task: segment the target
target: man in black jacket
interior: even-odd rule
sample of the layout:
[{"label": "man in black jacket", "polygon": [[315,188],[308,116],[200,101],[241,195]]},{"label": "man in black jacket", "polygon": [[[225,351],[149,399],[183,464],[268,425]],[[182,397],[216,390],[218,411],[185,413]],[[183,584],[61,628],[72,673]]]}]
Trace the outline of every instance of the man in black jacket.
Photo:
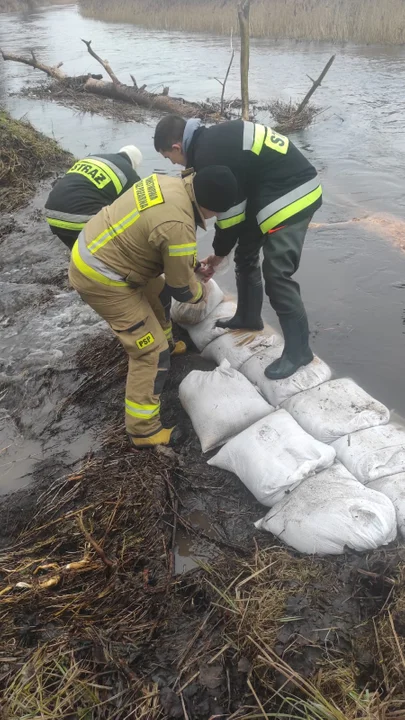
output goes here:
[{"label": "man in black jacket", "polygon": [[178,115],[167,115],[157,124],[154,140],[155,149],[173,162],[198,171],[207,166],[217,164],[229,166],[238,181],[238,195],[236,204],[228,212],[218,215],[213,245],[214,253],[203,261],[208,267],[207,276],[212,275],[216,266],[236,245],[235,256],[238,302],[235,317],[217,323],[220,327],[259,330],[263,328],[261,316],[263,293],[260,266],[260,252],[263,247],[263,271],[266,292],[279,320],[284,335],[285,345],[281,357],[266,368],[265,373],[269,379],[280,379],[292,375],[298,368],[311,362],[313,355],[309,345],[309,332],[307,316],[301,297],[299,284],[291,278],[298,268],[305,237],[312,215],[322,205],[322,190],[314,167],[288,138],[260,124],[239,120],[232,121],[206,128],[196,119],[186,121]]},{"label": "man in black jacket", "polygon": [[142,155],[139,149],[132,145],[127,145],[116,154],[101,154],[96,156],[92,155],[76,162],[65,175],[56,182],[45,204],[46,214],[46,219],[53,234],[57,235],[68,248],[72,249],[77,238],[87,221],[104,207],[111,204],[122,194],[141,179],[135,170],[142,161]]}]

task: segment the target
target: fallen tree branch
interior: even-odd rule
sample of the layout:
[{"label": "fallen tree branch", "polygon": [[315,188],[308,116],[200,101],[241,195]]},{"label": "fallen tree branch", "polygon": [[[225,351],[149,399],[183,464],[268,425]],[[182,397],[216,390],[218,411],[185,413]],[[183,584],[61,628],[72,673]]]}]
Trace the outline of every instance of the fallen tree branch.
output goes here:
[{"label": "fallen tree branch", "polygon": [[[163,87],[163,93],[147,92],[145,83],[139,87],[134,75],[130,75],[133,85],[127,85],[121,82],[115,74],[107,61],[103,61],[94,51],[91,46],[91,41],[82,40],[88,51],[107,72],[112,81],[104,81],[101,75],[89,74],[77,76],[69,76],[60,71],[61,63],[54,67],[40,62],[32,50],[31,57],[24,57],[0,50],[3,59],[22,63],[40,70],[55,81],[49,85],[35,87],[29,92],[38,96],[53,99],[68,107],[74,105],[86,111],[105,113],[109,116],[122,114],[127,120],[133,112],[127,107],[124,112],[123,102],[128,106],[142,108],[157,113],[171,113],[181,115],[186,118],[196,117],[212,122],[218,122],[222,118],[231,118],[235,110],[242,107],[242,117],[249,115],[249,101],[246,91],[242,102],[236,99],[226,103],[225,98],[225,89],[234,56],[231,36],[231,57],[223,83],[219,80],[222,90],[220,103],[197,103],[170,96],[168,87]],[[308,126],[318,110],[307,103],[315,89],[320,85],[335,57],[333,55],[307,95],[298,107],[291,103],[279,108],[280,112],[276,112],[277,108],[272,107],[283,103],[271,103],[268,107],[276,118],[279,131],[290,132]],[[97,100],[83,97],[87,93],[94,96],[119,101],[121,106]],[[248,13],[248,5],[251,0],[240,0],[240,13]],[[247,34],[245,41],[249,39]]]},{"label": "fallen tree branch", "polygon": [[91,46],[92,40],[88,41],[81,39],[86,46],[89,53],[96,61],[100,63],[112,80],[114,84],[118,85],[122,84],[118,78],[113,71],[107,60],[102,60],[94,51]]},{"label": "fallen tree branch", "polygon": [[[134,104],[146,108],[171,113],[180,114],[189,117],[196,117],[201,115],[201,109],[198,105],[179,100],[166,95],[158,95],[144,91],[144,86],[138,89],[124,84],[117,84],[100,81],[89,78],[84,87],[85,91],[106,97]],[[213,114],[208,111],[207,115]]]},{"label": "fallen tree branch", "polygon": [[313,81],[313,85],[304,98],[298,107],[295,115],[299,115],[308,103],[310,99],[316,90],[321,84],[324,78],[329,70],[335,59],[336,55],[332,55],[317,80]]},{"label": "fallen tree branch", "polygon": [[57,80],[62,80],[66,78],[66,74],[59,70],[59,69],[63,63],[59,63],[56,67],[47,65],[37,60],[37,59],[33,51],[31,50],[32,59],[23,57],[18,55],[0,50],[3,60],[8,61],[8,60],[21,63],[43,72],[49,76]]}]

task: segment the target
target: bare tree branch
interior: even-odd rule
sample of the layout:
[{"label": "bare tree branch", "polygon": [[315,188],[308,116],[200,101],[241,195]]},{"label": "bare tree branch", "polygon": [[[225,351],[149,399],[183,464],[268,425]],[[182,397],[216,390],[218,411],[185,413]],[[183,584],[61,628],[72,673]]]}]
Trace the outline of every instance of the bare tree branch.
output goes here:
[{"label": "bare tree branch", "polygon": [[50,77],[59,80],[66,78],[66,76],[63,72],[59,70],[60,64],[56,67],[49,66],[42,63],[37,60],[33,51],[31,51],[32,59],[23,57],[12,53],[8,53],[4,51],[0,50],[3,60],[8,61],[8,60],[18,62],[29,66],[35,69],[40,70],[45,73]]},{"label": "bare tree branch", "polygon": [[118,78],[113,71],[109,64],[106,60],[103,61],[94,51],[91,47],[91,40],[89,41],[82,39],[82,41],[86,46],[89,53],[96,61],[100,63],[110,77],[114,84],[118,85],[122,84]]},{"label": "bare tree branch", "polygon": [[322,81],[326,75],[334,61],[336,56],[334,54],[328,61],[318,79],[314,81],[310,78],[312,80],[313,84],[311,88],[306,95],[303,100],[300,104],[296,111],[296,115],[299,115],[308,103],[310,99],[318,87],[321,85]]}]

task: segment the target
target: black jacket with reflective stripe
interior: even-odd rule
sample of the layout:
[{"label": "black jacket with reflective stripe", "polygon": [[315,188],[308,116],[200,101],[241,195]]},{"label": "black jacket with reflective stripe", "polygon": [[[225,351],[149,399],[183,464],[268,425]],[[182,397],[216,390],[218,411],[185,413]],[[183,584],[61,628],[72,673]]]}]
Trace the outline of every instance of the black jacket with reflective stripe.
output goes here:
[{"label": "black jacket with reflective stripe", "polygon": [[[187,167],[192,167],[197,171],[209,165],[225,165],[231,169],[237,179],[238,187],[238,196],[236,204],[240,204],[247,200],[246,215],[249,226],[254,232],[258,230],[255,220],[256,216],[263,208],[317,177],[317,171],[296,146],[289,140],[288,149],[285,154],[263,144],[258,154],[244,147],[245,140],[244,121],[236,120],[218,124],[207,128],[202,126],[196,129],[187,148]],[[216,255],[227,255],[234,246],[242,229],[240,223],[222,230],[217,224],[213,246]],[[322,202],[321,196],[310,206],[279,223],[279,226],[295,223],[312,215]]]},{"label": "black jacket with reflective stripe", "polygon": [[[140,179],[130,163],[122,154],[100,154],[87,156],[83,161],[79,161],[61,178],[57,181],[49,195],[45,205],[46,210],[81,216],[91,216],[96,214],[99,210],[115,201],[117,197],[127,190]],[[114,183],[102,170],[98,172],[96,167],[91,166],[92,157],[95,161],[106,161],[109,165],[110,176],[114,172],[111,165],[119,169],[118,182]],[[76,166],[80,172],[71,172]],[[119,193],[117,189],[122,186]],[[86,166],[86,158],[89,162]]]}]

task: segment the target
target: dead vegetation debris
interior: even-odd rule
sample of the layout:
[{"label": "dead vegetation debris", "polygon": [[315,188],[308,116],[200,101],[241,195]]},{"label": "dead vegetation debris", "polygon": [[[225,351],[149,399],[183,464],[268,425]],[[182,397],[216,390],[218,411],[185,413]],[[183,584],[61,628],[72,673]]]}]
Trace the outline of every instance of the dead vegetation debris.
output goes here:
[{"label": "dead vegetation debris", "polygon": [[[143,121],[145,111],[154,114],[176,113],[186,117],[198,117],[209,122],[214,123],[239,117],[242,107],[241,100],[235,98],[230,101],[225,101],[225,86],[234,55],[233,52],[224,80],[217,80],[222,86],[220,102],[205,101],[197,103],[169,95],[170,87],[164,87],[161,93],[146,91],[146,84],[139,86],[134,76],[130,74],[132,85],[127,85],[118,78],[107,60],[103,60],[92,48],[91,41],[83,40],[89,53],[104,69],[111,81],[105,82],[102,75],[91,74],[69,77],[61,70],[62,62],[55,66],[49,66],[40,61],[31,49],[31,57],[18,55],[0,49],[3,60],[21,63],[42,71],[51,79],[49,83],[26,88],[19,94],[53,100],[67,107],[74,107],[81,111],[94,113],[95,112],[124,121]],[[309,100],[319,86],[333,63],[336,56],[332,56],[317,79],[312,81],[312,86],[301,103],[277,101],[261,106],[251,102],[247,109],[252,111],[251,117],[253,121],[257,110],[270,110],[277,123],[276,129],[282,132],[292,132],[300,130],[308,126],[319,111],[315,106],[309,105]]]},{"label": "dead vegetation debris", "polygon": [[[372,553],[323,558],[300,556],[261,533],[238,551],[238,543],[214,537],[215,558],[183,576],[173,573],[177,526],[199,535],[187,520],[187,491],[191,486],[202,502],[211,494],[230,493],[226,517],[232,527],[237,518],[232,502],[240,484],[228,474],[229,486],[213,467],[203,476],[199,447],[191,434],[181,455],[130,450],[121,424],[109,428],[99,455],[87,458],[80,470],[43,486],[20,533],[0,553],[0,619],[3,640],[0,652],[0,689],[4,695],[4,717],[16,720],[75,718],[99,720],[137,718],[156,720],[173,717],[203,720],[216,717],[237,720],[272,717],[305,720],[400,720],[405,714],[404,672],[405,668],[405,550],[397,546]],[[124,381],[126,359],[115,339],[105,333],[81,350],[77,364],[89,379],[69,402],[88,399],[106,390],[106,381],[114,392]],[[173,396],[190,360],[178,358],[180,371],[175,368],[166,391]],[[201,533],[205,542],[214,535]],[[212,516],[213,524],[225,521]]]},{"label": "dead vegetation debris", "polygon": [[56,141],[47,137],[35,130],[31,124],[25,121],[13,119],[6,111],[0,111],[0,212],[10,212],[27,203],[37,189],[38,182],[44,178],[67,167],[73,159],[71,155],[60,148]]},{"label": "dead vegetation debris", "polygon": [[56,103],[65,107],[76,109],[80,113],[88,113],[101,115],[110,119],[114,119],[124,122],[145,122],[145,112],[138,107],[131,105],[120,100],[114,100],[97,96],[84,92],[84,83],[78,78],[69,78],[72,82],[58,81],[44,82],[23,88],[19,95],[27,97],[56,102]]},{"label": "dead vegetation debris", "polygon": [[287,102],[277,100],[264,107],[258,108],[269,110],[276,123],[275,129],[280,130],[286,133],[296,132],[303,129],[307,128],[321,111],[320,107],[310,104],[307,105],[298,113],[299,104],[291,101]]}]

